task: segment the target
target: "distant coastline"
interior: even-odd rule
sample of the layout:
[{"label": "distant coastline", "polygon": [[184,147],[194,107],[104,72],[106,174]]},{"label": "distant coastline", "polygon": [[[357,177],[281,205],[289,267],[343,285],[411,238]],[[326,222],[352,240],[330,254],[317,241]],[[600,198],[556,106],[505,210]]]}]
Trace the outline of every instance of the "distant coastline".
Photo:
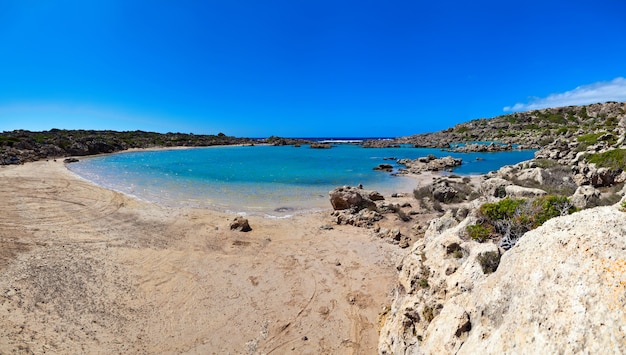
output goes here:
[{"label": "distant coastline", "polygon": [[[539,149],[558,139],[571,140],[578,136],[593,134],[600,129],[610,131],[616,129],[620,116],[624,114],[624,103],[608,102],[582,106],[574,106],[536,110],[505,115],[487,119],[478,119],[456,125],[441,131],[394,138],[390,137],[324,137],[288,138],[273,136],[266,138],[238,138],[219,133],[215,135],[201,135],[189,133],[160,133],[140,131],[117,132],[113,131],[73,130],[53,129],[49,131],[35,132],[20,130],[0,133],[0,165],[18,164],[26,162],[75,156],[83,156],[117,152],[135,148],[176,147],[195,147],[242,144],[299,145],[314,143],[350,143],[372,148],[409,146],[420,148],[458,149],[461,144],[464,151],[496,151],[518,149]],[[489,145],[471,144],[473,142],[500,142]]]}]

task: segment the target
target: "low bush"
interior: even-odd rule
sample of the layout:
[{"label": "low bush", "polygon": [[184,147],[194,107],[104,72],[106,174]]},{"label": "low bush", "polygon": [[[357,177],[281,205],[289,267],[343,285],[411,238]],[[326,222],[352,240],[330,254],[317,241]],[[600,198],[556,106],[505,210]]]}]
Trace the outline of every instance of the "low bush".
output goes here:
[{"label": "low bush", "polygon": [[486,224],[480,224],[470,225],[466,227],[466,231],[469,237],[474,240],[481,242],[485,241],[491,238],[493,233],[493,228],[490,224],[484,223]]},{"label": "low bush", "polygon": [[506,249],[511,248],[523,234],[540,226],[548,220],[555,217],[574,213],[576,209],[565,196],[547,195],[531,200],[505,198],[498,202],[483,204],[479,210],[479,218],[477,223],[466,227],[465,233],[470,239],[482,242],[492,239],[500,239],[502,247]]},{"label": "low bush", "polygon": [[556,160],[550,159],[535,159],[534,162],[538,168],[539,167],[545,169],[552,168],[558,166],[559,164]]},{"label": "low bush", "polygon": [[571,214],[576,211],[576,208],[570,203],[568,198],[564,196],[547,195],[540,197],[533,201],[533,212],[529,219],[532,223],[532,227],[535,228],[540,226],[548,220],[555,217]]},{"label": "low bush", "polygon": [[484,216],[489,219],[496,220],[508,218],[512,218],[518,206],[525,201],[521,199],[512,199],[507,197],[498,202],[492,203],[487,203],[483,204],[480,208],[480,213]]},{"label": "low bush", "polygon": [[416,188],[415,188],[413,192],[414,196],[417,200],[421,200],[424,198],[428,197],[428,198],[432,197],[431,191],[429,186],[424,186]]},{"label": "low bush", "polygon": [[590,163],[594,163],[598,167],[603,167],[608,168],[614,170],[622,170],[622,171],[626,169],[626,149],[615,149],[603,153],[591,154],[587,156],[587,161]]}]

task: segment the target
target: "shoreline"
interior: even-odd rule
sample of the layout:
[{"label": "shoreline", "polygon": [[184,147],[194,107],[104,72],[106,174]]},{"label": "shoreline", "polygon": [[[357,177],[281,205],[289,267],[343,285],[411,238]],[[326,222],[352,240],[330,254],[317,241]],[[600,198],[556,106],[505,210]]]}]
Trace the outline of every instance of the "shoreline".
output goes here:
[{"label": "shoreline", "polygon": [[206,209],[172,208],[139,200],[99,186],[76,176],[64,167],[64,162],[41,161],[0,169],[0,206],[5,212],[0,218],[0,294],[2,311],[0,315],[0,352],[25,351],[40,352],[138,352],[265,353],[273,351],[307,353],[375,353],[378,340],[378,316],[390,300],[390,291],[397,280],[396,261],[404,254],[403,250],[358,228],[335,225],[329,230],[319,228],[330,223],[327,211],[304,214],[282,219],[247,216],[253,231],[246,233],[231,231],[229,225],[235,215]]},{"label": "shoreline", "polygon": [[[267,218],[288,218],[294,215],[322,212],[328,212],[332,210],[328,197],[328,192],[339,185],[331,187],[327,190],[321,191],[319,197],[313,198],[312,203],[308,203],[304,200],[300,200],[296,203],[275,203],[275,206],[265,205],[259,205],[244,207],[240,205],[224,204],[218,199],[212,202],[193,201],[166,198],[162,199],[146,194],[136,194],[99,181],[94,181],[70,168],[73,163],[69,163],[64,166],[70,173],[79,178],[106,189],[112,190],[146,202],[159,204],[166,207],[177,208],[207,209],[219,212],[245,216],[252,215],[263,216]],[[416,186],[429,183],[436,178],[445,175],[441,172],[424,172],[420,174],[404,174],[391,177],[395,182],[393,187],[384,187],[379,190],[383,195],[390,195],[396,193],[411,195]],[[201,148],[212,148],[236,146],[240,147],[246,144],[240,145],[228,145],[205,147],[170,147],[136,148],[120,152],[108,153],[82,157],[81,156],[71,157],[81,160],[86,160],[119,154],[159,151],[196,149]],[[371,190],[370,186],[364,187]]]}]

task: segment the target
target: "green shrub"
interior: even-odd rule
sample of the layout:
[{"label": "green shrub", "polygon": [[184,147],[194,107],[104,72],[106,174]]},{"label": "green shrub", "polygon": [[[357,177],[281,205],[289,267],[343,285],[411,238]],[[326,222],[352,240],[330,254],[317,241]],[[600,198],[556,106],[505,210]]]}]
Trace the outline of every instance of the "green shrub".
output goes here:
[{"label": "green shrub", "polygon": [[480,224],[470,225],[466,227],[466,231],[468,235],[471,239],[476,241],[481,242],[485,241],[491,238],[493,233],[493,228],[491,225],[484,223],[486,224]]},{"label": "green shrub", "polygon": [[549,195],[540,197],[533,201],[533,205],[535,208],[535,213],[531,217],[532,224],[534,228],[540,226],[548,220],[552,218],[573,213],[577,210],[569,201],[568,197],[562,196]]},{"label": "green shrub", "polygon": [[570,214],[576,211],[566,196],[546,195],[533,200],[513,199],[507,198],[495,203],[486,203],[481,206],[479,210],[479,220],[477,224],[466,227],[466,234],[472,239],[481,242],[490,239],[495,239],[502,238],[502,247],[507,248],[513,245],[522,235],[528,231],[538,227],[550,219],[554,217]]},{"label": "green shrub", "polygon": [[591,133],[583,135],[577,137],[577,141],[581,143],[584,143],[590,145],[596,144],[598,142],[598,138],[604,134],[606,134],[606,132],[601,132],[597,133]]},{"label": "green shrub", "polygon": [[13,146],[13,144],[18,142],[21,140],[18,138],[14,137],[10,137],[0,136],[0,145],[4,145]]},{"label": "green shrub", "polygon": [[615,170],[622,170],[626,169],[626,149],[615,149],[603,153],[591,154],[587,156],[587,161],[590,163],[594,163],[598,167],[603,167]]},{"label": "green shrub", "polygon": [[486,203],[481,206],[479,212],[484,216],[490,219],[495,220],[499,220],[513,217],[518,206],[524,202],[524,199],[512,199],[507,197],[498,202],[492,203]]},{"label": "green shrub", "polygon": [[536,165],[536,166],[541,168],[546,169],[554,167],[558,165],[558,162],[554,160],[550,159],[535,159],[534,161]]}]

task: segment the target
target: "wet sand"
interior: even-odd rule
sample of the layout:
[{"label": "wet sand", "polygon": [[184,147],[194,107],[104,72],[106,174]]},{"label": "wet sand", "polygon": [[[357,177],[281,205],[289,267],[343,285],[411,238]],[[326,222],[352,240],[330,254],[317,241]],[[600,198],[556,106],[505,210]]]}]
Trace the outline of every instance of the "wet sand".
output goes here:
[{"label": "wet sand", "polygon": [[49,161],[0,168],[0,349],[0,353],[185,353],[214,354],[374,354],[378,338],[378,316],[389,302],[389,293],[397,279],[396,263],[405,251],[374,236],[366,229],[334,225],[332,231],[319,228],[330,223],[330,210],[277,219],[248,216],[253,231],[247,233],[232,231],[228,227],[235,215],[204,209],[170,208],[142,201],[103,188],[77,177],[60,162]]}]

